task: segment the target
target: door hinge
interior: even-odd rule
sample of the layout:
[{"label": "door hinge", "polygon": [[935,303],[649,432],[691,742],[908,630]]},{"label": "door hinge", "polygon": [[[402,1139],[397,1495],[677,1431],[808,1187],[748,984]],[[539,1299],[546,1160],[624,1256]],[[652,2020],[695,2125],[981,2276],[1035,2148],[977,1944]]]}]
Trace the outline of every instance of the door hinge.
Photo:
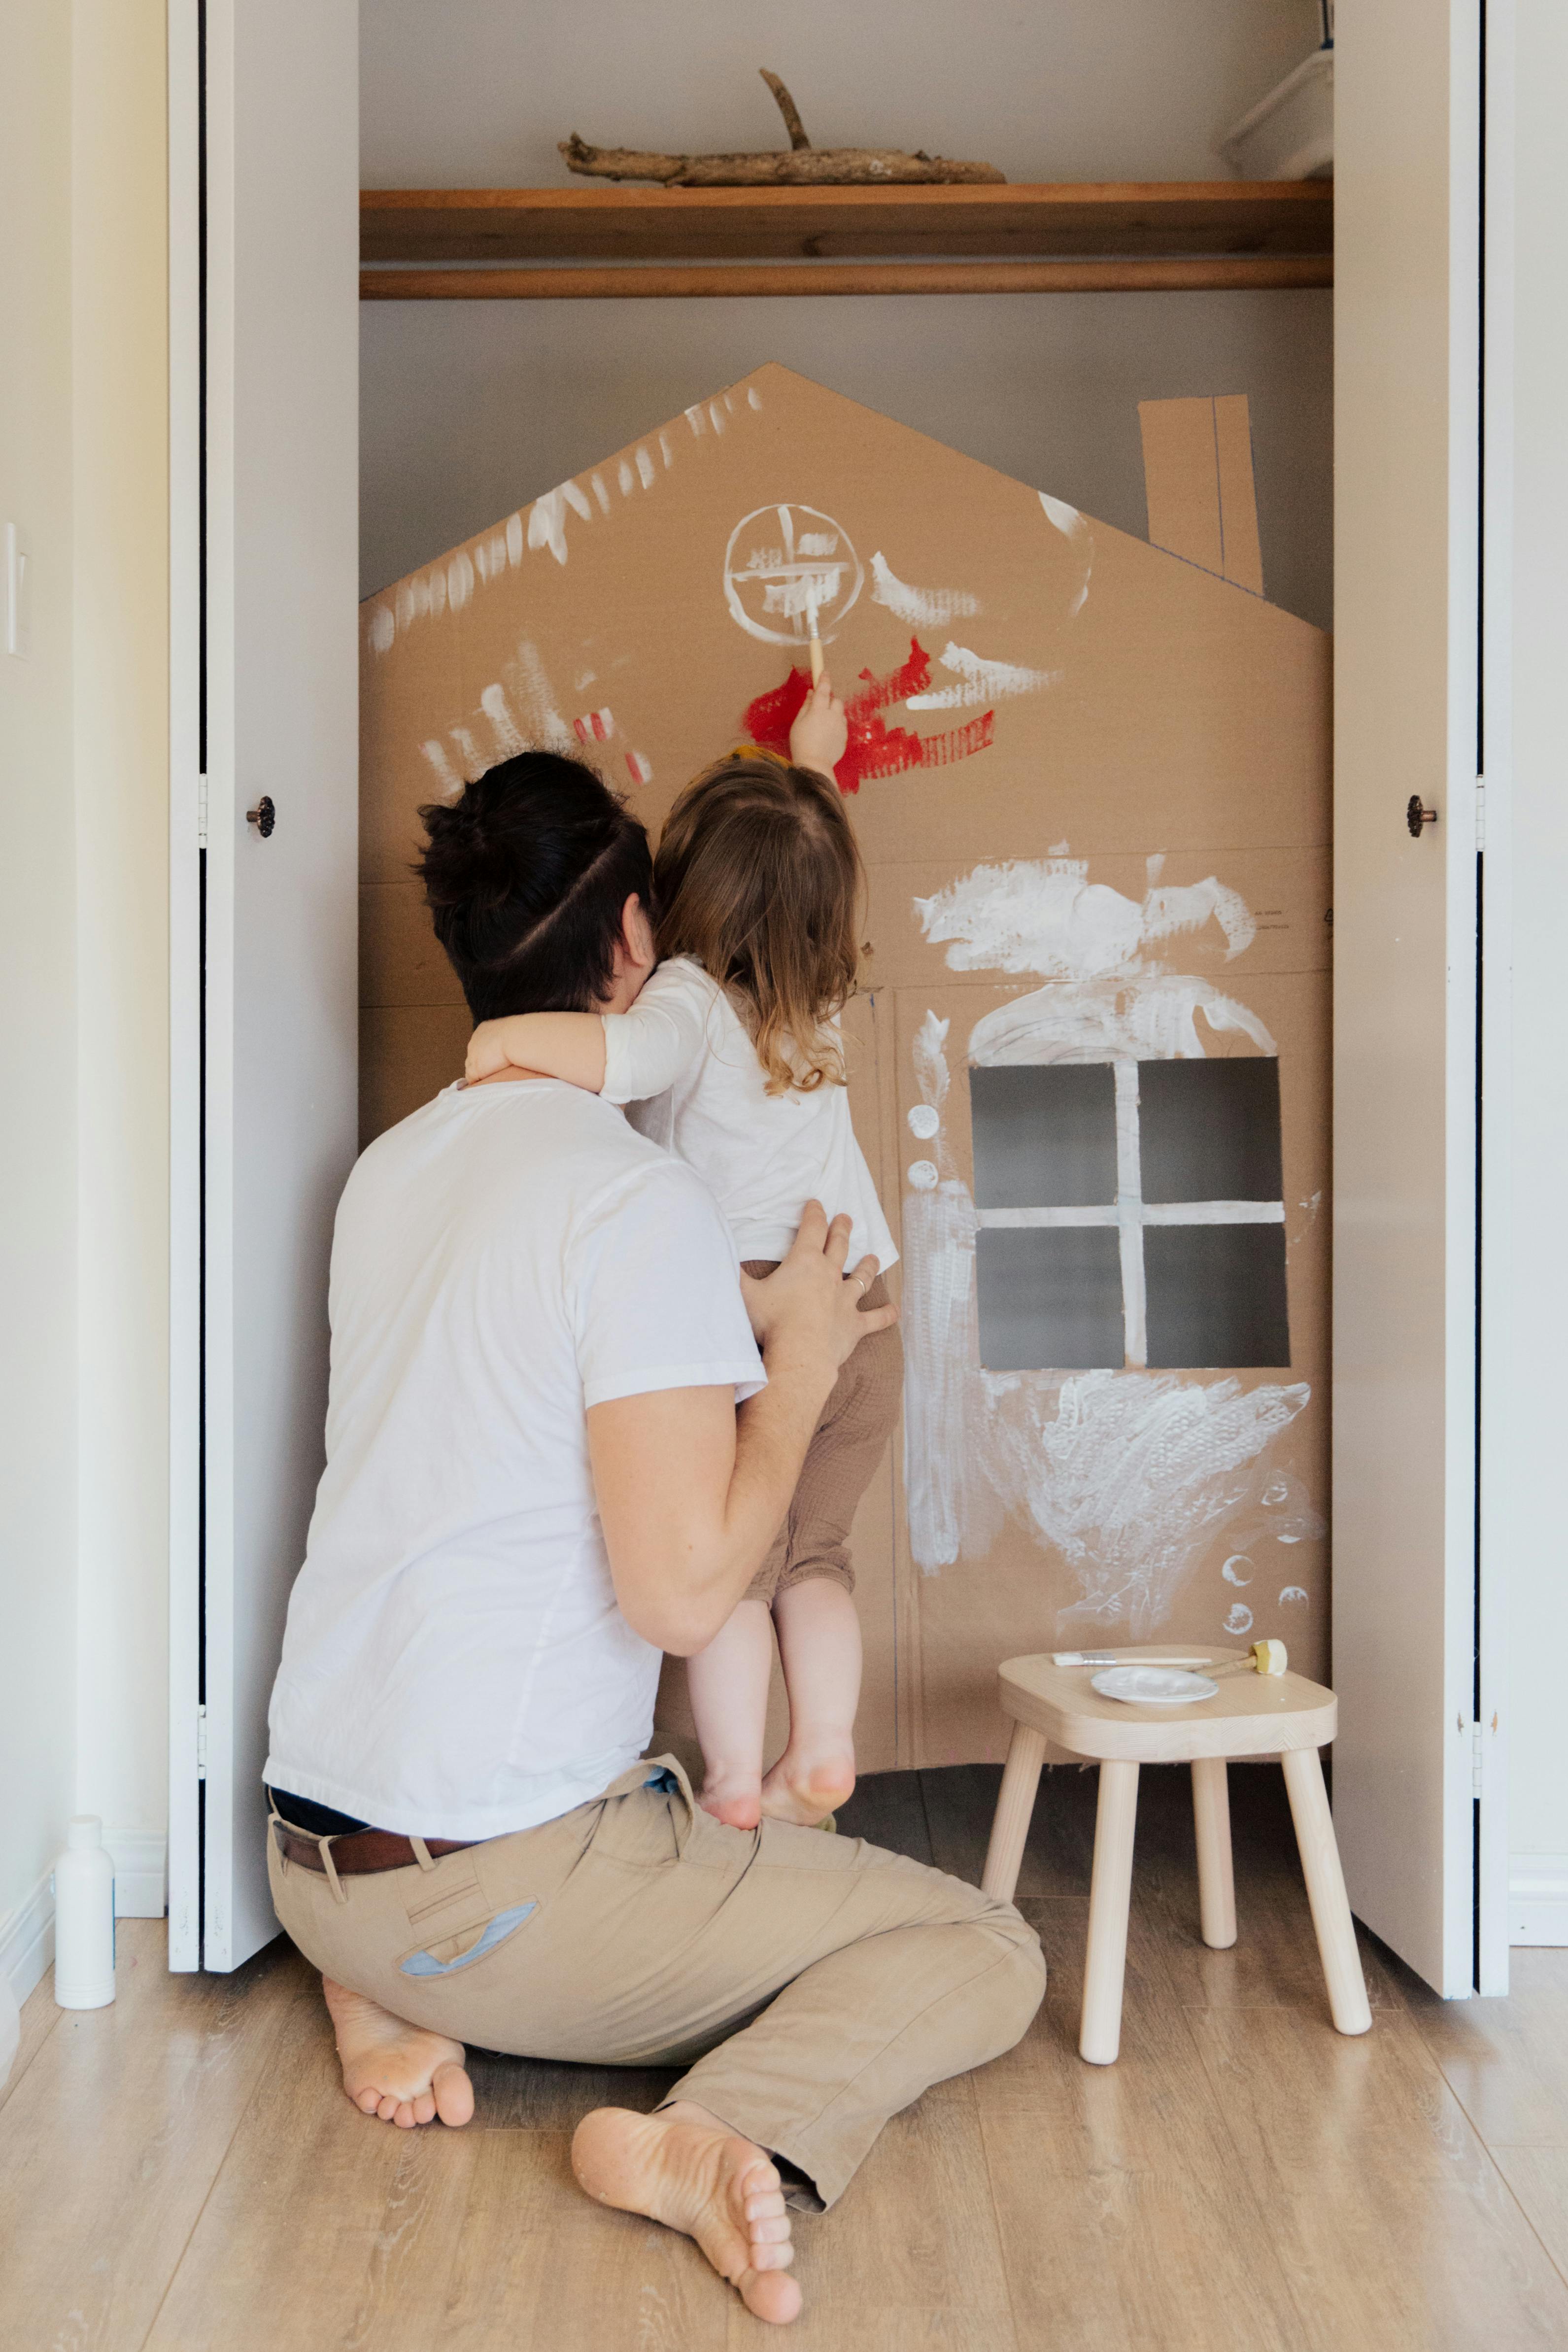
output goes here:
[{"label": "door hinge", "polygon": [[1486,844],[1486,784],[1484,777],[1477,776],[1475,790],[1475,845],[1478,850],[1484,850]]},{"label": "door hinge", "polygon": [[207,1711],[205,1704],[197,1706],[196,1745],[197,1779],[204,1781],[207,1776]]},{"label": "door hinge", "polygon": [[198,847],[205,848],[208,845],[208,778],[204,772],[198,778],[197,812]]},{"label": "door hinge", "polygon": [[1480,1799],[1484,1792],[1484,1732],[1482,1724],[1478,1721],[1472,1724],[1472,1793],[1474,1798]]}]

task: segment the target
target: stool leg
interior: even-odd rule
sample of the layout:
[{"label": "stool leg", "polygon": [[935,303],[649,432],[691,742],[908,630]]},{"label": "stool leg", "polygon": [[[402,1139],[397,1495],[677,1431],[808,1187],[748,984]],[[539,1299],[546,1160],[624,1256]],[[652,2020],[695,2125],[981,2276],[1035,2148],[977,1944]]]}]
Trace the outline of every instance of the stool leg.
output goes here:
[{"label": "stool leg", "polygon": [[1341,2033],[1356,2036],[1371,2029],[1371,2013],[1318,1752],[1311,1748],[1285,1752],[1281,1759],[1334,2025]]},{"label": "stool leg", "polygon": [[1228,1948],[1237,1942],[1237,1932],[1226,1763],[1223,1758],[1194,1759],[1191,1768],[1200,1900],[1201,1932],[1205,1944],[1214,1948]]},{"label": "stool leg", "polygon": [[1047,1743],[1043,1734],[1021,1722],[1014,1726],[981,1885],[984,1894],[1011,1902],[1016,1889]]},{"label": "stool leg", "polygon": [[1137,1761],[1101,1760],[1079,2048],[1083,2059],[1094,2064],[1113,2064],[1119,2050],[1139,1775]]}]

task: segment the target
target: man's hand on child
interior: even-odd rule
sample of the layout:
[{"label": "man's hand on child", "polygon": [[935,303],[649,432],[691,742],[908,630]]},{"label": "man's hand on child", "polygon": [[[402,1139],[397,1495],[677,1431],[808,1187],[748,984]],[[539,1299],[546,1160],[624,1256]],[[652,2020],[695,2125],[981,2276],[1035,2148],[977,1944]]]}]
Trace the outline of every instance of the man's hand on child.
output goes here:
[{"label": "man's hand on child", "polygon": [[847,742],[847,721],[844,704],[834,691],[830,676],[825,671],[817,685],[810,690],[790,730],[790,756],[793,763],[831,777],[839,760],[844,756]]},{"label": "man's hand on child", "polygon": [[759,1279],[742,1274],[742,1290],[752,1328],[766,1360],[797,1349],[820,1361],[829,1385],[862,1338],[895,1325],[899,1316],[892,1305],[863,1311],[860,1302],[880,1271],[877,1258],[870,1255],[845,1272],[852,1222],[847,1214],[834,1218],[830,1226],[821,1203],[812,1200],[805,1204],[795,1241],[773,1275]]}]

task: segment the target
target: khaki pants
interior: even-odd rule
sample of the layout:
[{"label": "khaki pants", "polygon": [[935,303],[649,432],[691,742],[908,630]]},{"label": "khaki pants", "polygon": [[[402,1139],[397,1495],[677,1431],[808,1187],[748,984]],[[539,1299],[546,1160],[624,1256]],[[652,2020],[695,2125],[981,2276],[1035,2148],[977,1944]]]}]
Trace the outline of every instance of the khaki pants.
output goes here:
[{"label": "khaki pants", "polygon": [[691,2099],[805,2175],[826,2205],[838,2197],[886,2121],[932,2084],[1001,2055],[1023,2035],[1044,1994],[1045,1970],[1037,1936],[1011,1906],[931,1869],[860,1842],[766,1820],[756,1833],[724,1827],[697,1807],[679,1766],[661,1758],[637,1766],[603,1796],[551,1822],[400,1870],[332,1879],[284,1861],[269,1833],[270,1884],[280,1924],[313,1965],[408,2021],[490,2050],[588,2063],[688,2068],[669,2097]]}]

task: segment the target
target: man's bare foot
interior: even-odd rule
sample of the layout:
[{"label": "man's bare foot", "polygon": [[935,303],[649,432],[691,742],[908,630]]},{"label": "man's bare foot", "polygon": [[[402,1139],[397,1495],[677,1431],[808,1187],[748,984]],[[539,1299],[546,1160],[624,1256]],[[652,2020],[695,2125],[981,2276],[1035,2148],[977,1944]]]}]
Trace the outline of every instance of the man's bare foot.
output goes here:
[{"label": "man's bare foot", "polygon": [[707,1771],[699,1804],[721,1823],[746,1831],[757,1829],[763,1810],[761,1783],[754,1773],[729,1773],[721,1769]]},{"label": "man's bare foot", "polygon": [[573,2168],[579,2183],[595,2200],[651,2218],[692,2237],[715,2270],[736,2287],[746,2307],[760,2319],[781,2325],[793,2320],[801,2309],[801,2289],[785,2273],[794,2252],[779,2174],[766,2153],[694,2103],[678,2102],[653,2116],[605,2107],[587,2115],[575,2131],[572,2150]]},{"label": "man's bare foot", "polygon": [[853,1749],[839,1746],[797,1749],[793,1741],[762,1782],[762,1811],[764,1817],[816,1828],[847,1801],[855,1787],[856,1777]]},{"label": "man's bare foot", "polygon": [[323,1977],[322,1989],[333,2024],[345,2093],[363,2112],[408,2129],[438,2118],[452,2127],[468,2124],[475,2108],[471,2084],[464,2065],[465,2047],[450,2038],[405,2023],[369,1999]]}]

